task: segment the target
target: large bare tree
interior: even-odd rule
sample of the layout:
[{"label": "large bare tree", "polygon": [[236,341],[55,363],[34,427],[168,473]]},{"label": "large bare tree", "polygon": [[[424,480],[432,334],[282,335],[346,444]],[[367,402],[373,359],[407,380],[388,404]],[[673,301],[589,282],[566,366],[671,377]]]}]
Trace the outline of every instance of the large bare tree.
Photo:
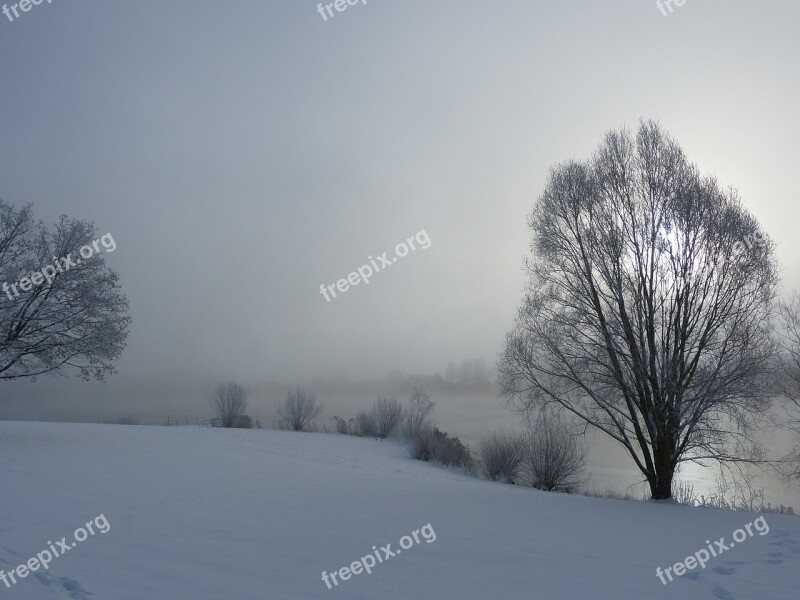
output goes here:
[{"label": "large bare tree", "polygon": [[127,301],[121,290],[117,273],[107,268],[99,252],[86,261],[79,258],[80,249],[95,240],[95,229],[92,223],[62,217],[51,230],[34,220],[30,206],[18,209],[0,199],[0,283],[4,284],[0,299],[0,379],[10,380],[47,374],[63,374],[76,371],[83,379],[102,379],[105,374],[114,372],[113,362],[119,358],[124,347],[130,320]]},{"label": "large bare tree", "polygon": [[779,339],[782,351],[781,360],[781,371],[776,380],[785,401],[785,415],[780,415],[779,426],[791,432],[794,437],[794,445],[789,455],[784,458],[790,469],[788,475],[792,478],[800,478],[800,294],[795,293],[789,301],[781,304],[781,326]]},{"label": "large bare tree", "polygon": [[[502,391],[511,406],[525,412],[552,406],[571,413],[621,444],[648,482],[653,499],[670,498],[675,469],[682,461],[760,461],[762,455],[752,431],[770,405],[769,388],[764,382],[775,349],[771,331],[777,280],[774,247],[732,189],[723,189],[713,177],[701,176],[676,142],[654,122],[642,122],[635,135],[626,130],[608,133],[593,158],[585,163],[573,161],[555,167],[528,220],[533,235],[532,254],[526,265],[531,282],[498,362]],[[733,251],[747,241],[747,252]]]}]

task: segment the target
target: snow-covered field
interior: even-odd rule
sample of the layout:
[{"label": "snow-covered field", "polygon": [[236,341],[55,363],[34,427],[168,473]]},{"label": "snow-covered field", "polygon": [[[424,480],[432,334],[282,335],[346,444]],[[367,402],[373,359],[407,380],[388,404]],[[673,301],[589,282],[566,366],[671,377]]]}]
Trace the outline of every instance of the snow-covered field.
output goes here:
[{"label": "snow-covered field", "polygon": [[[32,600],[62,598],[108,600],[213,600],[344,598],[348,599],[559,600],[727,599],[790,600],[800,598],[800,517],[765,515],[770,533],[753,536],[665,586],[656,578],[656,567],[666,568],[723,537],[729,546],[732,532],[759,517],[755,514],[550,494],[513,486],[493,484],[411,460],[402,444],[341,436],[267,431],[8,422],[0,422],[0,566],[7,574],[65,536],[69,545],[75,530],[103,514],[111,528],[105,533],[97,531],[65,554],[8,588],[0,582],[0,598]],[[399,540],[429,523],[437,538],[429,544],[422,535],[407,550],[329,590],[320,575],[337,571],[387,543],[397,553]]]}]

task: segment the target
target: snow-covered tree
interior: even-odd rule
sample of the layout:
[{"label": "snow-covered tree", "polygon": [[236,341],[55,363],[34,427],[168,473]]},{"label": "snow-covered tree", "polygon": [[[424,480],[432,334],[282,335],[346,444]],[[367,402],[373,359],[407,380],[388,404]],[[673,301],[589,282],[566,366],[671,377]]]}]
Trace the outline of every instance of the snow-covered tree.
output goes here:
[{"label": "snow-covered tree", "polygon": [[52,229],[34,220],[30,205],[18,209],[0,199],[0,282],[4,286],[0,296],[0,379],[34,378],[39,375],[76,373],[84,379],[100,379],[114,371],[113,365],[124,349],[129,324],[128,303],[122,292],[117,273],[106,267],[97,243],[90,258],[81,260],[82,250],[96,241],[94,224],[62,216]]}]

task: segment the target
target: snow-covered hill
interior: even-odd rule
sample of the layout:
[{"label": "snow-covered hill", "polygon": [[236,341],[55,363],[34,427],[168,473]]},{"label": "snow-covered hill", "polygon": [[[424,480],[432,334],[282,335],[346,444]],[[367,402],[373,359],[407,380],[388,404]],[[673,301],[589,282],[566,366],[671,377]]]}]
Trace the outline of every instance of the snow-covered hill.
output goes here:
[{"label": "snow-covered hill", "polygon": [[[792,600],[800,597],[800,517],[764,515],[770,531],[762,536],[752,525],[746,540],[663,586],[655,569],[669,567],[724,537],[728,547],[734,531],[754,521],[759,515],[641,502],[616,501],[545,493],[521,487],[493,484],[411,460],[402,444],[332,435],[246,430],[0,422],[0,566],[12,587],[0,583],[0,598],[102,600],[242,600],[335,598],[381,600],[523,600],[759,599]],[[70,549],[43,569],[39,559],[30,564],[38,570],[21,578],[16,568],[44,550],[59,550],[62,537]],[[358,575],[337,573],[363,557]],[[360,570],[374,561],[370,574]]]}]

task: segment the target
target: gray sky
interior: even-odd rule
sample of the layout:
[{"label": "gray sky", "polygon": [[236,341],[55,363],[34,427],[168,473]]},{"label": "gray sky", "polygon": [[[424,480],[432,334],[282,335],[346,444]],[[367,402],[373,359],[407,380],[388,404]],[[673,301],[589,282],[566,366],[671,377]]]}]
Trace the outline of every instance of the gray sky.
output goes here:
[{"label": "gray sky", "polygon": [[[215,380],[294,382],[320,376],[379,377],[390,371],[441,372],[448,362],[483,356],[492,364],[522,295],[522,260],[529,246],[525,219],[554,162],[589,156],[607,130],[654,117],[676,138],[701,169],[740,189],[746,205],[778,242],[787,288],[799,287],[796,172],[800,157],[798,69],[800,6],[792,1],[689,0],[665,18],[652,0],[551,2],[368,0],[324,22],[311,0],[218,2],[178,0],[127,2],[53,0],[34,7],[12,22],[0,14],[0,197],[17,205],[32,202],[37,216],[50,223],[60,214],[95,220],[99,233],[112,232],[118,246],[106,264],[119,271],[134,317],[128,346],[109,389],[129,389],[131,400],[156,388],[197,390]],[[329,303],[319,293],[320,284],[331,284],[424,228],[432,242]],[[49,387],[4,384],[4,396],[18,399]],[[98,388],[72,382],[65,393]]]}]

